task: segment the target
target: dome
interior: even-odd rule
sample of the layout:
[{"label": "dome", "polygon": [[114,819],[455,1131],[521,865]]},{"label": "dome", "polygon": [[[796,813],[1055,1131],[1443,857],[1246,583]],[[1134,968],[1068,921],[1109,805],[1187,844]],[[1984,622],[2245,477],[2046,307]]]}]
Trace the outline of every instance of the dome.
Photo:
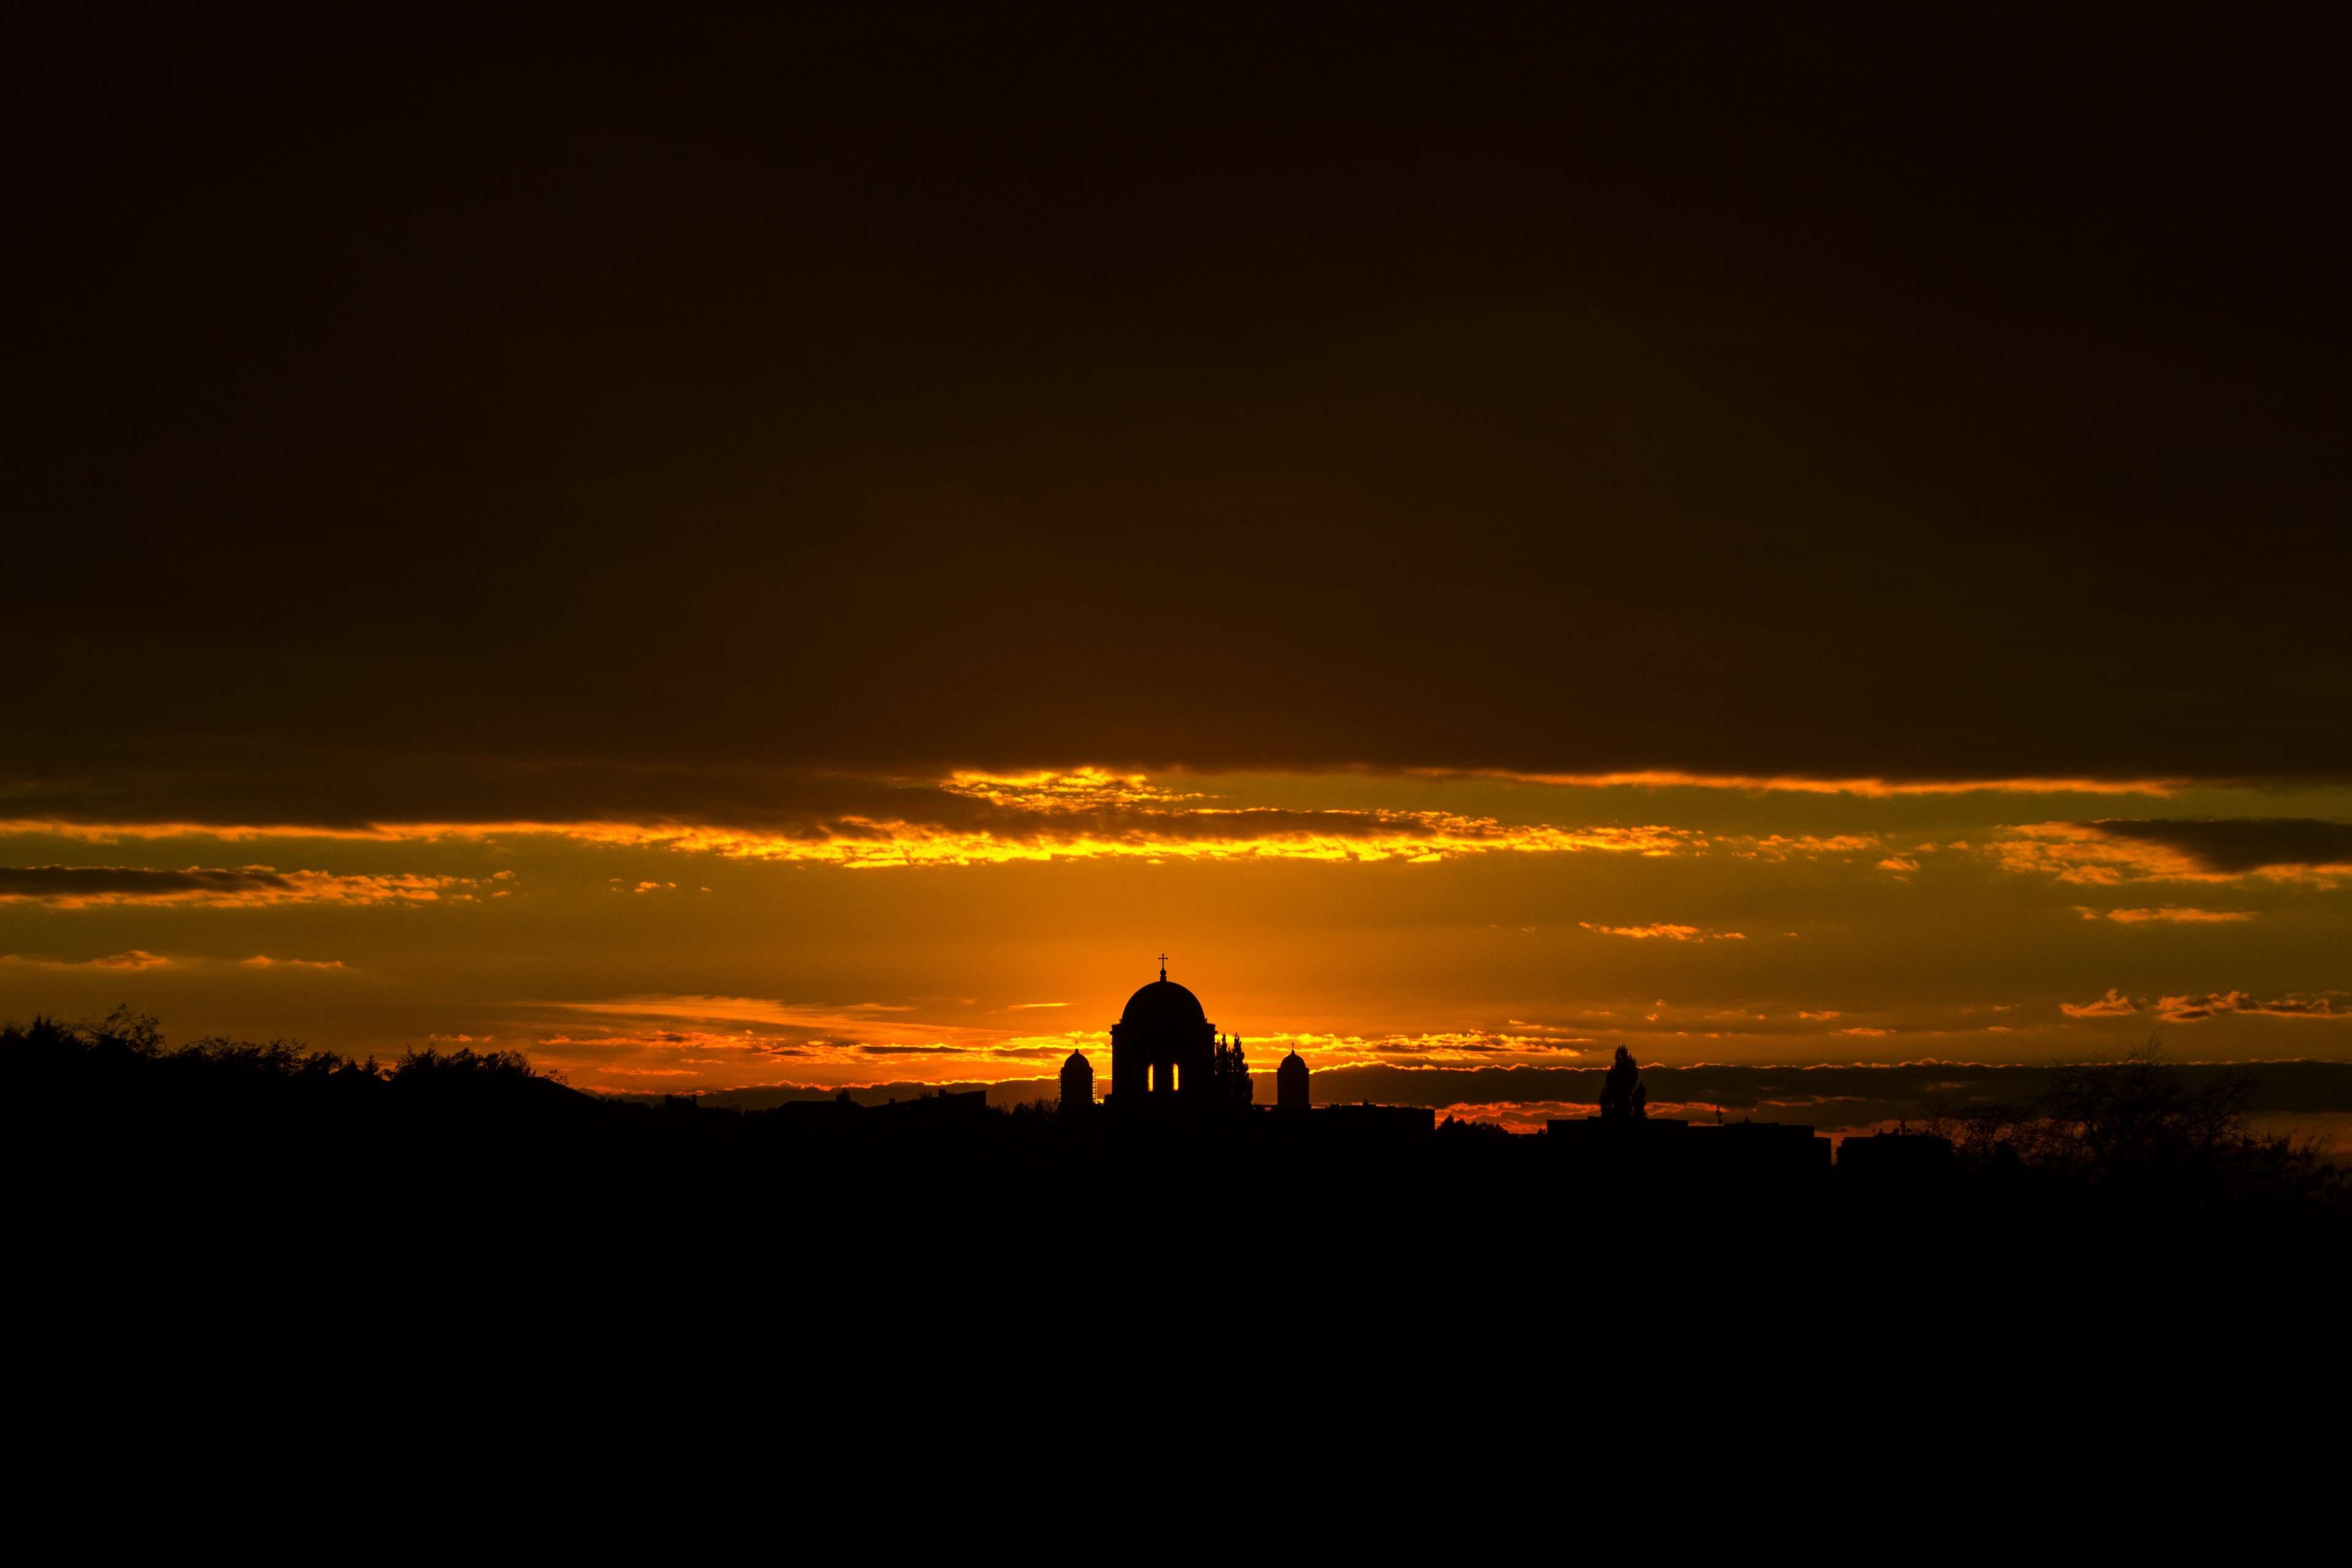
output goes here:
[{"label": "dome", "polygon": [[1063,1069],[1066,1073],[1075,1069],[1083,1069],[1091,1073],[1091,1062],[1082,1050],[1074,1050],[1063,1065]]},{"label": "dome", "polygon": [[1145,985],[1131,995],[1120,1018],[1121,1027],[1151,1030],[1172,1028],[1200,1032],[1207,1031],[1209,1026],[1202,1005],[1188,988],[1164,979]]},{"label": "dome", "polygon": [[1294,1062],[1303,1068],[1306,1065],[1303,1059],[1295,1049],[1285,1057],[1279,1066],[1287,1068]]}]

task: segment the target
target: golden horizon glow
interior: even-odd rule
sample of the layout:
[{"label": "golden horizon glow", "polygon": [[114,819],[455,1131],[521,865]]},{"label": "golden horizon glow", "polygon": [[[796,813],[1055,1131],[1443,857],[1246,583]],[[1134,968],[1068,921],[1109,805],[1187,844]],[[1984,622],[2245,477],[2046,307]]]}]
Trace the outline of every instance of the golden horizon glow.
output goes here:
[{"label": "golden horizon glow", "polygon": [[18,847],[0,870],[0,982],[16,1011],[95,1016],[127,1000],[181,1036],[240,1032],[385,1053],[437,1042],[523,1050],[583,1088],[670,1089],[1028,1080],[1073,1050],[1097,1054],[1120,1003],[1162,949],[1260,1067],[1295,1047],[1317,1068],[1579,1065],[1622,1042],[1648,1058],[1843,1063],[1860,1055],[2039,1060],[2082,1051],[2084,1036],[2134,1044],[2154,1028],[2197,1033],[2226,1054],[2264,1051],[2284,1031],[2336,1053],[2346,1006],[2333,868],[2351,810],[2340,793],[2200,792],[2158,816],[2066,821],[2067,801],[1995,792],[1662,791],[1663,773],[1611,789],[1537,787],[1491,776],[1349,771],[1229,774],[1092,768],[948,769],[928,778],[779,773],[772,805],[740,776],[725,781],[734,816],[576,816],[222,827],[215,842],[286,847],[208,854],[202,823],[11,823]]}]

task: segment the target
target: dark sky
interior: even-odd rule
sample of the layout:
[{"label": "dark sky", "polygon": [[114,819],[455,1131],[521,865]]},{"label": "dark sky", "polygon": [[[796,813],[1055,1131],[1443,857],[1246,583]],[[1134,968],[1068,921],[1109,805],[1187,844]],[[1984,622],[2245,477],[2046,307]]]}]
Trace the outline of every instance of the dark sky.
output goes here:
[{"label": "dark sky", "polygon": [[2347,636],[2346,39],[2266,30],[1994,25],[1979,8],[1862,26],[1664,21],[1645,36],[1442,19],[995,16],[599,28],[556,11],[515,26],[407,8],[373,20],[85,6],[10,9],[5,143],[12,336],[0,479],[9,522],[8,787],[47,816],[271,820],[726,812],[763,770],[1137,765],[2341,780],[2352,775],[2352,637]]},{"label": "dark sky", "polygon": [[1974,7],[1874,21],[1487,19],[1472,11],[809,8],[709,26],[673,7],[614,26],[562,9],[117,6],[13,5],[0,22],[0,268],[11,307],[0,435],[7,650],[0,688],[0,1017],[152,1011],[169,1026],[384,1051],[494,1040],[603,1089],[1021,1078],[1089,1048],[1160,954],[1271,1063],[1297,1047],[1321,1071],[1590,1066],[1620,1044],[1682,1064],[2076,1060],[2168,1032],[2192,1059],[2343,1058],[2352,1014],[2352,663],[2346,30],[2063,23]]}]

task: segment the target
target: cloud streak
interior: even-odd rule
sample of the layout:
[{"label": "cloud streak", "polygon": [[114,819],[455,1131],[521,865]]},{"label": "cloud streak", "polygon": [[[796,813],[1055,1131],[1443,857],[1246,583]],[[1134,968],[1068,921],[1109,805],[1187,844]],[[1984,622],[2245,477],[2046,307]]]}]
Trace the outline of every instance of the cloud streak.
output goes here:
[{"label": "cloud streak", "polygon": [[2352,1011],[2344,1006],[2346,993],[2294,994],[2261,999],[2241,990],[2227,993],[2159,997],[2155,1011],[2165,1022],[2191,1023],[2230,1015],[2259,1016],[2294,1019],[2340,1021],[2352,1020]]},{"label": "cloud streak", "polygon": [[1648,770],[1575,773],[1422,769],[1429,776],[1480,776],[1549,786],[1595,789],[1696,789],[1759,794],[1781,793],[1846,795],[1874,800],[1981,794],[2127,795],[2167,796],[2188,785],[2188,780],[2178,778],[2104,779],[2084,776],[2058,777],[2036,776],[1904,780],[1877,777],[1815,777],[1791,773],[1757,774]]},{"label": "cloud streak", "polygon": [[[317,824],[262,818],[205,823],[176,816],[152,821],[26,816],[0,824],[0,832],[61,836],[95,843],[205,836],[222,838],[336,837],[389,842],[553,836],[607,847],[664,847],[745,858],[873,868],[1071,860],[1296,860],[1329,862],[1436,861],[1479,855],[1601,853],[1658,857],[1701,852],[1706,835],[1666,825],[1526,823],[1433,808],[1276,806],[1237,803],[1155,784],[1145,775],[1082,768],[1019,773],[959,771],[939,779],[914,781],[808,773],[782,779],[763,796],[739,781],[705,813],[382,817]],[[539,796],[550,805],[589,786],[558,773]],[[526,785],[508,784],[505,794],[528,797]],[[655,784],[646,798],[675,793]]]},{"label": "cloud streak", "polygon": [[2085,1004],[2060,1003],[2060,1011],[2072,1019],[2092,1019],[2136,1016],[2146,1013],[2165,1023],[2191,1024],[2228,1016],[2252,1016],[2306,1020],[2352,1021],[2352,1009],[2345,1005],[2352,994],[2339,991],[2287,993],[2263,998],[2242,990],[2135,999],[2111,986],[2100,999]]},{"label": "cloud streak", "polygon": [[2168,923],[2175,924],[2221,924],[2247,922],[2255,918],[2254,912],[2246,910],[2210,910],[2195,907],[2170,905],[2153,908],[2114,908],[2103,912],[2090,906],[2074,906],[2078,914],[2086,921],[2105,921],[2126,924]]},{"label": "cloud streak", "polygon": [[0,902],[37,903],[64,910],[121,905],[255,908],[290,904],[387,905],[429,903],[469,896],[476,879],[408,874],[338,875],[311,869],[282,872],[268,867],[161,868],[47,866],[0,867]]},{"label": "cloud streak", "polygon": [[1613,926],[1580,921],[1580,928],[1603,935],[1636,940],[1662,940],[1681,942],[1702,942],[1709,941],[1745,941],[1745,933],[1734,931],[1706,931],[1692,925],[1659,922],[1638,926]]},{"label": "cloud streak", "polygon": [[2108,819],[2087,822],[2047,822],[2012,826],[1990,848],[1998,862],[2011,871],[2049,874],[2063,882],[2085,886],[2113,886],[2134,881],[2236,882],[2254,874],[2272,878],[2352,876],[2352,823],[2305,818],[2202,818],[2199,819]]},{"label": "cloud streak", "polygon": [[131,973],[173,966],[174,962],[172,958],[140,949],[83,960],[62,960],[15,954],[0,955],[0,963],[58,969],[83,969]]},{"label": "cloud streak", "polygon": [[2079,1004],[2061,1002],[2058,1010],[2067,1017],[2080,1019],[2130,1016],[2140,1011],[2138,1004],[2110,986],[2102,997],[2088,1003]]}]

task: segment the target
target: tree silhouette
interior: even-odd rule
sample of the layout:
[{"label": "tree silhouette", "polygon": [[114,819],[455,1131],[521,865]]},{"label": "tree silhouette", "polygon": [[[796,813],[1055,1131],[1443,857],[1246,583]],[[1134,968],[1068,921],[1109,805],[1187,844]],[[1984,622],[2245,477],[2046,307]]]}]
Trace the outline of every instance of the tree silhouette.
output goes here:
[{"label": "tree silhouette", "polygon": [[1212,1064],[1214,1103],[1232,1108],[1246,1110],[1253,1101],[1254,1090],[1241,1041],[1235,1037],[1219,1041],[1215,1047]]},{"label": "tree silhouette", "polygon": [[1601,1093],[1600,1110],[1604,1120],[1640,1120],[1646,1116],[1646,1087],[1641,1080],[1639,1068],[1627,1048],[1621,1044],[1608,1070]]},{"label": "tree silhouette", "polygon": [[2159,1042],[2152,1037],[2144,1046],[2113,1059],[2067,1065],[2057,1069],[2048,1089],[2028,1103],[1975,1107],[1937,1119],[1932,1130],[1953,1142],[1963,1167],[1973,1170],[2029,1169],[2082,1190],[2100,1191],[2182,1213],[2200,1207],[2258,1205],[2344,1210],[2352,1198],[2352,1177],[2314,1137],[2263,1131],[2249,1114],[2255,1079],[2246,1068],[2198,1078],[2164,1060]]}]

